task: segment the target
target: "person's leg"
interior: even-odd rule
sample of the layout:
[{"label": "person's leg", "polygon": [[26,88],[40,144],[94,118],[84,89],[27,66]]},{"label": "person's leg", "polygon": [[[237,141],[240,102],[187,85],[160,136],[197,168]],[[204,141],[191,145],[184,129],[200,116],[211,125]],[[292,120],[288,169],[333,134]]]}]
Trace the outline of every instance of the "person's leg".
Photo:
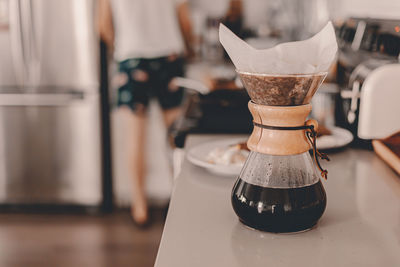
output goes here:
[{"label": "person's leg", "polygon": [[166,109],[168,110],[163,110],[163,116],[164,122],[166,127],[169,128],[177,118],[181,115],[182,109],[181,107],[174,107],[176,108]]},{"label": "person's leg", "polygon": [[142,111],[137,110],[133,112],[129,109],[129,120],[131,131],[132,145],[129,149],[130,153],[130,157],[132,180],[131,188],[132,188],[131,214],[135,222],[142,224],[146,223],[148,219],[148,210],[146,193],[145,188],[145,177],[146,173],[145,166],[145,158],[146,154],[145,151],[146,135],[145,131],[146,127],[146,114]]},{"label": "person's leg", "polygon": [[164,64],[162,65],[163,69],[160,71],[162,75],[166,77],[166,80],[161,82],[159,90],[158,97],[160,104],[163,110],[163,116],[166,127],[169,128],[173,123],[180,115],[182,111],[181,105],[183,97],[183,88],[178,87],[174,82],[173,78],[183,76],[183,59],[178,57],[173,54],[166,59]]},{"label": "person's leg", "polygon": [[[183,88],[179,88],[174,82],[174,77],[183,77],[183,69],[182,60],[172,56],[167,58],[164,67],[161,71],[161,77],[166,77],[166,79],[160,83],[158,94],[158,99],[161,107],[163,111],[163,117],[165,126],[168,130],[173,123],[180,117],[183,111],[182,102],[184,94]],[[168,157],[170,161],[169,165],[171,174],[174,174],[174,162],[175,145],[174,140],[171,135],[167,135],[168,145]]]},{"label": "person's leg", "polygon": [[146,164],[145,160],[146,126],[147,117],[146,114],[149,98],[148,93],[148,75],[145,69],[145,64],[140,59],[131,59],[120,64],[120,75],[125,75],[127,79],[122,79],[121,87],[119,88],[118,103],[127,120],[127,130],[130,135],[130,140],[126,143],[131,145],[128,148],[128,158],[130,165],[132,197],[131,204],[131,214],[133,219],[137,224],[142,225],[148,221],[148,208],[145,187],[145,179],[146,173],[145,168]]}]

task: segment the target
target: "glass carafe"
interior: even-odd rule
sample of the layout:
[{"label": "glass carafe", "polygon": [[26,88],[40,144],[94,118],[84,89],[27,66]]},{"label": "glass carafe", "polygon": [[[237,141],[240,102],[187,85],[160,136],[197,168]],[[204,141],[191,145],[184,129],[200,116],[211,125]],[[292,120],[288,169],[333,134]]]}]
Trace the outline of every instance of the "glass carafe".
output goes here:
[{"label": "glass carafe", "polygon": [[300,232],[311,228],[318,222],[326,207],[326,194],[309,151],[313,147],[316,154],[315,139],[307,138],[307,131],[301,127],[305,125],[312,125],[311,129],[317,128],[317,123],[312,120],[305,122],[307,116],[311,110],[310,100],[325,77],[326,73],[303,75],[271,75],[243,73],[239,72],[240,77],[252,100],[249,104],[249,108],[253,116],[255,128],[247,143],[250,150],[247,160],[232,190],[232,206],[240,221],[247,226],[260,230],[271,232]]}]

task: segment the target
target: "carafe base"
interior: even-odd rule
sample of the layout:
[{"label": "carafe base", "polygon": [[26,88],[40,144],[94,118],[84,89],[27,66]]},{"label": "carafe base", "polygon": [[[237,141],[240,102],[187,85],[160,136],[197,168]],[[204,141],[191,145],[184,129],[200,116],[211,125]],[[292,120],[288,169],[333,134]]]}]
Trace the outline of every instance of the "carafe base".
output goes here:
[{"label": "carafe base", "polygon": [[315,184],[302,187],[292,188],[270,188],[253,185],[239,178],[234,187],[232,194],[232,206],[240,221],[248,227],[263,231],[277,233],[291,233],[304,231],[310,229],[315,226],[322,215],[326,207],[326,194],[320,180]]},{"label": "carafe base", "polygon": [[246,222],[240,219],[239,220],[239,221],[244,227],[253,231],[267,232],[277,234],[284,235],[299,234],[310,231],[311,230],[317,227],[318,223],[315,224],[309,228],[307,228],[302,230],[289,232],[277,232],[265,230],[255,228],[251,226],[246,224]]}]

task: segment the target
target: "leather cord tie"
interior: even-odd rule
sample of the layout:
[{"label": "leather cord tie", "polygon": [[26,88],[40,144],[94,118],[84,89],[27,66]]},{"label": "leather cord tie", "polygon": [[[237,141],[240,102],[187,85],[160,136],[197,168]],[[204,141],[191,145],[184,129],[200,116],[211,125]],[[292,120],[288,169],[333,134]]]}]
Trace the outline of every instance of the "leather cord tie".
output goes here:
[{"label": "leather cord tie", "polygon": [[253,121],[253,125],[260,128],[271,130],[304,130],[306,131],[306,135],[308,139],[312,146],[313,152],[313,157],[316,164],[321,173],[321,175],[324,179],[328,179],[327,178],[328,171],[321,166],[318,158],[320,158],[324,160],[330,161],[329,157],[324,153],[318,151],[316,144],[317,133],[315,130],[313,125],[293,126],[272,126],[260,124]]}]

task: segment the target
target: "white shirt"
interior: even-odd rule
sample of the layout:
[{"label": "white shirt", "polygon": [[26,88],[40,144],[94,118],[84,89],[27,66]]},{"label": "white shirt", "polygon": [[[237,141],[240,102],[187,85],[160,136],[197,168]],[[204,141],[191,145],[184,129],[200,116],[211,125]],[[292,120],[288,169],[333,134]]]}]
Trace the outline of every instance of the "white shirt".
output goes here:
[{"label": "white shirt", "polygon": [[186,0],[112,0],[113,20],[115,31],[115,59],[121,61],[131,58],[152,58],[166,56],[174,53],[178,54],[184,52],[184,45],[176,13],[177,5]]}]

